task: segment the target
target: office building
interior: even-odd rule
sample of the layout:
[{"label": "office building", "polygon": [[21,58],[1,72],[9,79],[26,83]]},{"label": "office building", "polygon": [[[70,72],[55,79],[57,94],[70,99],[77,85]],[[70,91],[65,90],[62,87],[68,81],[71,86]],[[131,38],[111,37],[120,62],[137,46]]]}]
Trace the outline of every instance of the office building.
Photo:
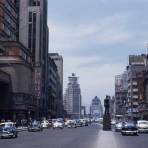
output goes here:
[{"label": "office building", "polygon": [[78,82],[78,76],[77,78],[76,74],[72,73],[72,76],[68,77],[69,82],[68,83],[67,88],[64,95],[64,109],[66,110],[68,115],[70,115],[71,118],[80,118],[81,116],[81,93],[80,84]]},{"label": "office building", "polygon": [[126,70],[123,74],[115,76],[115,114],[118,115],[125,115],[126,113],[126,107],[125,109],[127,100],[128,86],[128,75]]},{"label": "office building", "polygon": [[32,54],[33,72],[33,82],[34,94],[37,98],[38,104],[40,107],[39,111],[38,111],[40,116],[47,116],[47,99],[48,73],[48,36],[47,15],[47,0],[20,0],[20,11],[19,29],[21,30],[19,33],[19,39],[22,44],[29,49]]},{"label": "office building", "polygon": [[0,104],[0,119],[10,119],[14,120],[18,119],[27,118],[35,115],[36,107],[36,101],[33,95],[32,94],[33,90],[32,89],[32,56],[30,50],[29,51],[24,45],[19,42],[19,1],[17,0],[2,0],[0,3],[0,56],[0,99],[1,97]]},{"label": "office building", "polygon": [[141,87],[141,84],[144,78],[143,79],[143,74],[142,74],[145,70],[146,59],[146,55],[132,55],[130,56],[129,57],[129,65],[127,66],[128,78],[128,95],[127,93],[128,101],[127,108],[128,108],[127,112],[129,117],[133,118],[133,120],[138,120],[136,119],[140,118],[139,109],[139,101],[143,99],[144,89],[144,87]]},{"label": "office building", "polygon": [[93,100],[92,98],[92,100],[90,108],[90,114],[92,118],[102,118],[103,116],[103,109],[100,98],[99,99],[96,95]]}]

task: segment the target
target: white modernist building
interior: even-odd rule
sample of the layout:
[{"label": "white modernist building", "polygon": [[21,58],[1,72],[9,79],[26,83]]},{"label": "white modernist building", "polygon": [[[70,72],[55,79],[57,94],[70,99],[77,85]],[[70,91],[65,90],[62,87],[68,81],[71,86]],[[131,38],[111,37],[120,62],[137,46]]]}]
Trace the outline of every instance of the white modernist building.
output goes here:
[{"label": "white modernist building", "polygon": [[65,92],[64,99],[64,108],[71,117],[72,118],[80,118],[81,114],[81,93],[80,84],[78,84],[78,78],[73,72],[72,76],[71,76],[68,78],[69,80],[67,88]]},{"label": "white modernist building", "polygon": [[103,108],[101,102],[101,100],[96,96],[92,101],[91,103],[90,110],[91,117],[96,118],[102,118],[103,114]]}]

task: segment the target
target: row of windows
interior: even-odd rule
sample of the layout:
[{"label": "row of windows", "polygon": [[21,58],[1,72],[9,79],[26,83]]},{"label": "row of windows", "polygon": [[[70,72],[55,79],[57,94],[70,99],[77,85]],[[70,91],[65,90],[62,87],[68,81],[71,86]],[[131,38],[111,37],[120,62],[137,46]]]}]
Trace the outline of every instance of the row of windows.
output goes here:
[{"label": "row of windows", "polygon": [[16,11],[15,9],[14,11],[14,9],[6,0],[5,5],[5,10],[7,10],[8,11],[10,16],[13,16],[16,20],[18,16],[18,15]]},{"label": "row of windows", "polygon": [[5,13],[5,17],[4,15],[6,21],[8,22],[10,27],[14,27],[12,28],[16,30],[17,29],[17,25],[10,17],[7,13]]},{"label": "row of windows", "polygon": [[38,0],[29,0],[29,5],[32,6],[40,6],[40,1]]},{"label": "row of windows", "polygon": [[13,33],[15,32],[13,32],[3,23],[1,23],[0,28],[1,26],[1,30],[5,32],[7,34],[8,38],[12,40],[16,40],[16,35]]},{"label": "row of windows", "polygon": [[32,52],[33,57],[32,55],[33,62],[35,62],[35,56],[36,42],[36,13],[29,12],[29,23],[28,36],[29,34],[28,41],[28,47]]}]

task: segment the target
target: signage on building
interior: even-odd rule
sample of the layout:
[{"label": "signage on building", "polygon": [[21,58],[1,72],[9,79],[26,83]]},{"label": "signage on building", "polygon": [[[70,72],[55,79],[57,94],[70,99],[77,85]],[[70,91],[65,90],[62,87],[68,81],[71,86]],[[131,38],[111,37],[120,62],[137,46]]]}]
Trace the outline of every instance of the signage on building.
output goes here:
[{"label": "signage on building", "polygon": [[34,88],[35,96],[40,97],[41,95],[41,71],[40,67],[35,67],[34,72]]}]

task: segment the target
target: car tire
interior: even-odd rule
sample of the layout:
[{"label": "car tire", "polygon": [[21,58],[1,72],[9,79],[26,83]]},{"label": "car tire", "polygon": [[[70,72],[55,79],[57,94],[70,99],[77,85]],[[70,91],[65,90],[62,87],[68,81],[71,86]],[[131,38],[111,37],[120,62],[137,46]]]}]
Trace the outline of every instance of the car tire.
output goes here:
[{"label": "car tire", "polygon": [[124,135],[126,134],[122,133],[121,132],[122,136],[126,136]]}]

